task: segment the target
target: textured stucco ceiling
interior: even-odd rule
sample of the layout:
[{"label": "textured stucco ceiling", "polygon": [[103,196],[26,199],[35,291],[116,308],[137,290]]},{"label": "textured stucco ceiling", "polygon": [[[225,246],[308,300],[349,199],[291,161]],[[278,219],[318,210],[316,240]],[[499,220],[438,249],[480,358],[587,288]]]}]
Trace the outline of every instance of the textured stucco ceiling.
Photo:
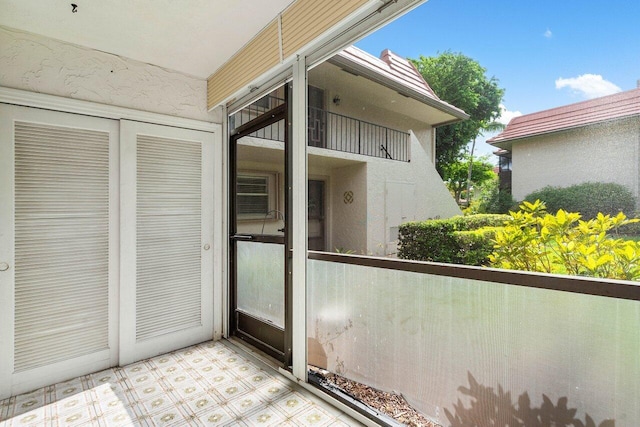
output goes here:
[{"label": "textured stucco ceiling", "polygon": [[[0,25],[42,35],[63,41],[134,59],[203,78],[211,74],[294,0],[106,0],[0,0]],[[72,4],[77,4],[77,11],[72,13]]]}]

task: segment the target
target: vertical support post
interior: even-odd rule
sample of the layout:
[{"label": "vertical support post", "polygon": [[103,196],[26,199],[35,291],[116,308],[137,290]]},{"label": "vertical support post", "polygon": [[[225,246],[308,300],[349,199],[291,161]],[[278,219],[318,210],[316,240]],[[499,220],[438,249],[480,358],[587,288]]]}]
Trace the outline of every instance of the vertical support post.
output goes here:
[{"label": "vertical support post", "polygon": [[218,215],[214,214],[214,243],[213,247],[214,265],[214,296],[212,304],[214,304],[214,314],[219,313],[214,319],[214,340],[229,336],[230,296],[228,287],[223,285],[229,283],[229,257],[230,252],[229,243],[230,230],[229,225],[229,205],[228,200],[229,196],[228,179],[230,171],[229,166],[229,120],[227,108],[222,105],[222,131],[216,142],[214,161],[214,200],[215,206],[219,206]]},{"label": "vertical support post", "polygon": [[360,121],[358,120],[356,121],[357,125],[357,134],[358,150],[358,154],[362,154],[361,149],[361,136]]},{"label": "vertical support post", "polygon": [[292,321],[291,325],[292,333],[292,354],[293,358],[292,371],[293,375],[302,381],[307,382],[307,332],[306,293],[307,239],[307,148],[307,70],[305,57],[298,57],[293,66],[293,90],[291,102],[292,108],[291,121],[293,138],[291,144],[289,168],[291,168],[290,192],[292,200],[291,207],[291,231],[290,235],[292,252]]},{"label": "vertical support post", "polygon": [[386,155],[389,159],[390,158],[392,157],[389,152],[389,140],[388,131],[389,129],[385,127],[385,149]]}]

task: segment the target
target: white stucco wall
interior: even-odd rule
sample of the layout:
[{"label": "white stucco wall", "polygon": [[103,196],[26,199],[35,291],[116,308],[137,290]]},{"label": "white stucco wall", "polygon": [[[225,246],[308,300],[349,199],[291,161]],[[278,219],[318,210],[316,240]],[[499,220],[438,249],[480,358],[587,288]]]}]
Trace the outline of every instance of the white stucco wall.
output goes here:
[{"label": "white stucco wall", "polygon": [[[354,251],[358,254],[367,254],[367,232],[369,220],[367,199],[368,195],[367,184],[367,163],[332,169],[330,173],[331,190],[330,188],[331,241],[332,247],[328,249],[333,252],[337,249]],[[352,203],[345,199],[347,192],[351,192],[353,196]]]},{"label": "white stucco wall", "polygon": [[[410,132],[411,150],[411,162],[404,162],[390,161],[383,159],[372,159],[368,164],[368,189],[367,194],[368,216],[368,251],[376,255],[384,255],[396,252],[394,247],[389,247],[389,243],[397,239],[397,235],[391,235],[390,229],[397,227],[402,222],[435,218],[447,218],[461,213],[460,209],[446,187],[431,161],[431,133],[429,128],[417,133]],[[412,189],[414,200],[410,205],[412,209],[407,210],[407,204],[405,199],[404,213],[405,217],[401,222],[389,214],[390,204],[396,203],[397,195],[389,194],[388,188],[390,183],[407,185],[407,191],[413,183]],[[400,187],[395,184],[394,188]]]},{"label": "white stucco wall", "polygon": [[208,113],[206,105],[206,81],[145,63],[62,42],[41,36],[0,27],[0,86],[59,96],[186,118],[221,123],[221,113]]},{"label": "white stucco wall", "polygon": [[512,192],[515,199],[520,200],[533,191],[549,185],[553,186],[564,187],[585,182],[610,182],[622,184],[629,188],[638,199],[639,183],[638,169],[640,165],[639,155],[640,139],[640,118],[634,118],[541,136],[514,143],[512,149]]}]

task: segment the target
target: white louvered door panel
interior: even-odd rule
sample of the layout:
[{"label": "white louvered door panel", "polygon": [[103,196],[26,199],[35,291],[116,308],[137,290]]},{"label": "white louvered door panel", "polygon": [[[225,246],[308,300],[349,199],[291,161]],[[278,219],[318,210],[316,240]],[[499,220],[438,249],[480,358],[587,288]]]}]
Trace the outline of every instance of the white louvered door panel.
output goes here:
[{"label": "white louvered door panel", "polygon": [[123,364],[213,338],[213,234],[213,134],[134,122],[122,121],[121,126],[122,235],[121,244],[123,260],[121,275],[121,332],[120,363]]},{"label": "white louvered door panel", "polygon": [[0,272],[2,325],[0,343],[2,350],[0,374],[0,397],[108,367],[116,363],[115,297],[117,282],[117,256],[115,252],[117,228],[117,176],[116,172],[118,124],[114,121],[22,107],[0,105],[1,188],[0,262],[8,267]]}]

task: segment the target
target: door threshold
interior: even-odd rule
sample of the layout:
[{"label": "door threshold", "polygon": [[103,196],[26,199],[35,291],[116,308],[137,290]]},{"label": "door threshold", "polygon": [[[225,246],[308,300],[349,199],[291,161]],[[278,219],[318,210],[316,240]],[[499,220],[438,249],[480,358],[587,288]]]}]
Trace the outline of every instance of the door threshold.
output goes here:
[{"label": "door threshold", "polygon": [[250,355],[261,362],[267,365],[278,372],[283,366],[282,362],[245,341],[235,336],[231,336],[225,339],[227,342],[240,349],[244,352]]}]

